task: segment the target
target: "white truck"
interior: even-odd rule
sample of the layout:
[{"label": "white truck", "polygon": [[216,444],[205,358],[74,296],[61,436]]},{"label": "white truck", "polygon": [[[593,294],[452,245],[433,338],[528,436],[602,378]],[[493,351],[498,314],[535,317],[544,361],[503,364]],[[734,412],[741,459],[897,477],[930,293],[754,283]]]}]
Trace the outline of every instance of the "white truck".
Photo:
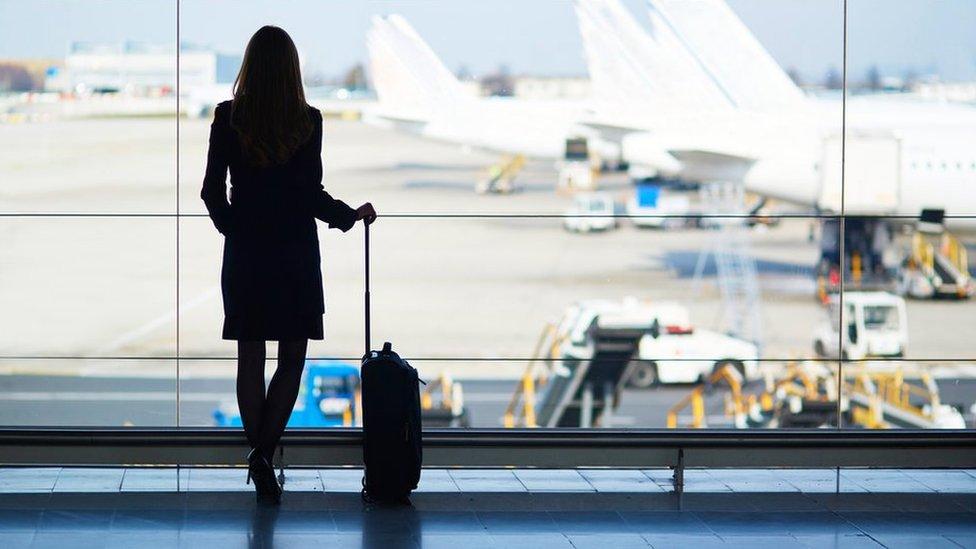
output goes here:
[{"label": "white truck", "polygon": [[642,337],[639,344],[638,356],[641,360],[636,366],[630,379],[631,386],[648,387],[660,383],[695,383],[728,364],[736,368],[746,381],[760,378],[758,363],[758,347],[753,343],[717,332],[693,328],[689,325],[684,326],[664,325]]},{"label": "white truck", "polygon": [[843,331],[840,325],[840,299],[838,295],[831,295],[827,307],[828,319],[818,328],[814,337],[814,350],[819,357],[858,360],[870,357],[904,357],[908,341],[906,304],[902,297],[885,292],[845,292],[843,298]]},{"label": "white truck", "polygon": [[685,195],[664,193],[658,185],[638,185],[626,206],[626,211],[635,226],[649,228],[663,228],[686,225],[691,211],[690,199]]},{"label": "white truck", "polygon": [[758,379],[760,375],[758,364],[759,353],[756,344],[712,331],[697,329],[691,325],[688,309],[679,303],[640,301],[634,298],[626,298],[622,301],[592,300],[579,302],[569,308],[558,330],[565,335],[561,343],[563,356],[583,357],[592,356],[591,342],[588,334],[594,326],[604,330],[614,330],[638,332],[633,362],[630,366],[630,385],[645,388],[662,383],[685,383],[699,381],[724,365],[732,365],[748,380]]},{"label": "white truck", "polygon": [[564,228],[569,231],[583,233],[587,232],[611,230],[617,227],[617,221],[614,216],[615,206],[612,197],[606,193],[580,193],[574,196],[573,204],[566,212],[563,222]]}]

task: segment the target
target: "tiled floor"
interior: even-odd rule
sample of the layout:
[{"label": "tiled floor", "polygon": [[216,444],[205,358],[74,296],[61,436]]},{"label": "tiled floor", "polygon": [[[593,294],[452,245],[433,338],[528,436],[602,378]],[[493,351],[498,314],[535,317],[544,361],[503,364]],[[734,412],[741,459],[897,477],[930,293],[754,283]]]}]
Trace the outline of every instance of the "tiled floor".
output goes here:
[{"label": "tiled floor", "polygon": [[492,547],[552,548],[707,547],[976,547],[976,471],[841,471],[839,493],[836,471],[693,470],[686,473],[686,493],[680,498],[671,491],[670,471],[602,470],[566,471],[512,470],[426,470],[411,508],[364,507],[358,496],[361,472],[357,470],[288,470],[286,492],[281,508],[256,507],[240,469],[156,469],[0,468],[0,548],[37,547],[203,547],[210,549],[229,547],[378,547],[446,547],[452,549]]}]

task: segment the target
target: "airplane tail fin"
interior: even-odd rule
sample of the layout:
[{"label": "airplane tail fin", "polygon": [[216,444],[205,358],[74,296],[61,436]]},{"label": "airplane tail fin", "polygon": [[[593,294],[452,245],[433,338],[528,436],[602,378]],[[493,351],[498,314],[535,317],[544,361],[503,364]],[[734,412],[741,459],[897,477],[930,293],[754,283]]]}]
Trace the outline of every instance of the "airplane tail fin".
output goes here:
[{"label": "airplane tail fin", "polygon": [[765,111],[796,107],[802,103],[804,94],[794,83],[724,0],[647,0],[654,32],[662,31],[677,38],[737,107],[748,110]]},{"label": "airplane tail fin", "polygon": [[463,94],[461,84],[408,22],[400,15],[375,16],[367,33],[367,46],[370,76],[381,106],[388,117],[428,122],[439,110],[447,107]]},{"label": "airplane tail fin", "polygon": [[638,104],[642,113],[652,112],[661,114],[690,113],[728,109],[731,105],[729,99],[686,49],[678,37],[665,27],[658,28],[654,34],[648,34],[618,0],[575,0],[575,7],[597,109],[626,117],[627,110]]}]

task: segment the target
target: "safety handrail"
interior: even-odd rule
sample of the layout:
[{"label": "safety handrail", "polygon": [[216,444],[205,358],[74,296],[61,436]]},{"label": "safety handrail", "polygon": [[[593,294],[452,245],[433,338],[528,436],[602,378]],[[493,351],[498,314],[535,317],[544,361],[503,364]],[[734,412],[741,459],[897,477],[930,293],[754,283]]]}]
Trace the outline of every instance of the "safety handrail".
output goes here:
[{"label": "safety handrail", "polygon": [[[508,428],[515,427],[517,422],[521,417],[525,417],[525,423],[527,427],[536,427],[536,423],[534,411],[534,402],[536,383],[534,371],[546,342],[550,338],[555,339],[556,325],[548,322],[543,328],[534,346],[533,351],[522,375],[504,412],[503,421],[504,426]],[[522,414],[518,414],[519,403],[525,400],[525,404],[522,408]],[[550,347],[550,356],[553,351]],[[529,400],[533,400],[530,406]]]},{"label": "safety handrail", "polygon": [[701,428],[706,426],[706,417],[704,405],[704,393],[706,386],[713,386],[724,381],[729,387],[731,395],[730,399],[726,401],[725,412],[727,417],[741,417],[746,411],[746,405],[743,400],[741,375],[735,367],[730,365],[725,365],[712,373],[704,382],[699,384],[687,395],[680,400],[668,410],[666,423],[667,427],[673,429],[678,427],[678,417],[682,410],[690,405],[692,413],[691,428]]},{"label": "safety handrail", "polygon": [[[523,467],[574,468],[591,466],[644,468],[685,466],[692,467],[928,467],[976,468],[976,431],[963,429],[934,431],[922,429],[889,430],[755,429],[674,430],[664,429],[560,429],[424,429],[424,465],[430,467]],[[0,428],[0,465],[172,466],[183,465],[242,466],[248,445],[241,429],[211,428],[33,428]],[[281,464],[290,467],[353,467],[362,465],[362,430],[358,428],[287,429],[281,440]]]}]

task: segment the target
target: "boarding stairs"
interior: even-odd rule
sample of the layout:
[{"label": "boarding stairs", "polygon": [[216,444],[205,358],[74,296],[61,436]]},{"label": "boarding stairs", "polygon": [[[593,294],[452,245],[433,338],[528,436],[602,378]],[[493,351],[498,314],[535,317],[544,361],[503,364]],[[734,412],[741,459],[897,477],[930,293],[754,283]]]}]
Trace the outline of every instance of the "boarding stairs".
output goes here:
[{"label": "boarding stairs", "polygon": [[864,365],[857,368],[846,383],[844,393],[849,400],[854,423],[869,428],[910,428],[921,429],[944,428],[965,428],[964,420],[960,413],[950,406],[942,404],[938,388],[932,377],[924,370],[917,374],[916,384],[909,381],[903,368],[886,368],[879,371],[877,366],[873,372],[868,366]]},{"label": "boarding stairs", "polygon": [[507,194],[515,191],[514,181],[517,176],[522,170],[526,163],[525,155],[517,154],[515,155],[505,156],[500,162],[491,166],[483,178],[476,184],[476,192],[480,194],[492,193],[499,194]]},{"label": "boarding stairs", "polygon": [[835,370],[820,363],[806,362],[790,362],[779,379],[775,379],[767,372],[765,387],[759,392],[749,392],[734,371],[718,371],[668,410],[667,427],[707,428],[705,396],[720,388],[726,388],[724,412],[735,428],[814,428],[838,426],[838,412],[844,415],[843,425],[870,429],[901,428],[929,429],[936,428],[965,428],[963,416],[952,407],[942,404],[937,386],[931,376],[924,369],[907,376],[905,367],[865,363],[846,369],[838,408],[837,374]]},{"label": "boarding stairs", "polygon": [[976,291],[976,285],[969,271],[968,254],[964,245],[955,237],[944,229],[936,232],[918,231],[913,235],[909,253],[904,265],[903,292],[910,296],[924,298],[929,297],[955,299],[965,299],[973,296]]},{"label": "boarding stairs", "polygon": [[640,339],[648,330],[629,328],[600,328],[595,318],[587,334],[588,342],[587,351],[581,354],[564,353],[561,343],[566,335],[558,333],[550,324],[540,337],[533,355],[515,390],[504,417],[505,427],[612,427],[613,413],[619,402],[619,396],[631,372]]},{"label": "boarding stairs", "polygon": [[763,336],[761,312],[761,300],[756,263],[749,244],[747,211],[743,185],[734,183],[710,183],[701,186],[700,193],[703,214],[713,217],[718,226],[718,233],[710,249],[704,250],[699,256],[693,279],[696,287],[700,284],[708,256],[713,255],[716,264],[717,279],[722,299],[720,326],[722,331],[758,345],[761,351]]},{"label": "boarding stairs", "polygon": [[[442,372],[438,377],[428,383],[420,394],[421,412],[423,424],[429,427],[460,427],[465,428],[471,426],[470,416],[467,408],[464,404],[463,388],[461,383],[455,381],[446,372]],[[439,398],[436,397],[439,390]]]}]

